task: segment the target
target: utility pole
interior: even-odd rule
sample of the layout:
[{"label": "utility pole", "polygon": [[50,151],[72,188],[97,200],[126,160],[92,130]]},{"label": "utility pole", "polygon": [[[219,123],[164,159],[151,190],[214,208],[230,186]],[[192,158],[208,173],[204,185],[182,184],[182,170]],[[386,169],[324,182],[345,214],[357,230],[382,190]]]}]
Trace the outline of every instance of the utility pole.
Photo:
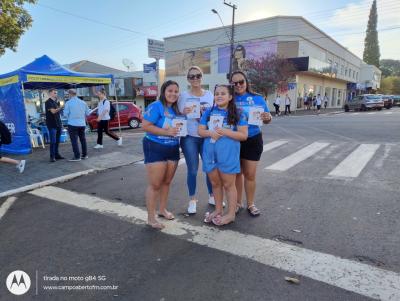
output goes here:
[{"label": "utility pole", "polygon": [[231,32],[231,36],[230,43],[231,41],[230,50],[230,58],[229,73],[227,76],[229,81],[231,76],[233,68],[233,64],[234,46],[234,33],[235,11],[237,8],[238,7],[234,4],[228,3],[224,0],[224,4],[232,8],[232,21]]}]

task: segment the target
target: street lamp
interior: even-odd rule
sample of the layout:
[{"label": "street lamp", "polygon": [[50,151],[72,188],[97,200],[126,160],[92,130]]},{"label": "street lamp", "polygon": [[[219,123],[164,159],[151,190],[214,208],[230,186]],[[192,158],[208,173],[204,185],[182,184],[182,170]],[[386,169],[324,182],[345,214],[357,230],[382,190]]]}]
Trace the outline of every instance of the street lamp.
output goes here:
[{"label": "street lamp", "polygon": [[228,80],[229,80],[232,73],[233,66],[233,62],[234,34],[234,23],[235,11],[237,8],[238,7],[234,4],[228,3],[225,1],[224,0],[224,4],[232,8],[232,18],[231,33],[230,38],[226,30],[226,28],[223,22],[221,17],[218,12],[214,9],[210,10],[214,13],[217,14],[222,24],[226,34],[227,35],[229,40],[230,40],[230,57],[229,72],[227,75]]}]

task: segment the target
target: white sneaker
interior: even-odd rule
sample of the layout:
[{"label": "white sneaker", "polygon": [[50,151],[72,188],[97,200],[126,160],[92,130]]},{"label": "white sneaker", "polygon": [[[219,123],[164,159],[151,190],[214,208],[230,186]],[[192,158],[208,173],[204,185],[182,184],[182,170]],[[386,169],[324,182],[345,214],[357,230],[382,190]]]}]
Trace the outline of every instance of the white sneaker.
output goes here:
[{"label": "white sneaker", "polygon": [[117,145],[120,146],[122,146],[122,137],[120,137],[117,141]]},{"label": "white sneaker", "polygon": [[92,148],[97,149],[103,149],[103,145],[97,144]]},{"label": "white sneaker", "polygon": [[195,214],[196,212],[197,200],[191,200],[190,202],[189,200],[188,211],[187,209],[188,214]]},{"label": "white sneaker", "polygon": [[21,173],[23,173],[25,168],[26,160],[21,160],[19,164],[17,166],[18,171]]},{"label": "white sneaker", "polygon": [[[214,196],[210,196],[208,202],[209,205],[215,206],[215,201]],[[223,202],[223,207],[227,206],[226,205],[224,201]]]}]

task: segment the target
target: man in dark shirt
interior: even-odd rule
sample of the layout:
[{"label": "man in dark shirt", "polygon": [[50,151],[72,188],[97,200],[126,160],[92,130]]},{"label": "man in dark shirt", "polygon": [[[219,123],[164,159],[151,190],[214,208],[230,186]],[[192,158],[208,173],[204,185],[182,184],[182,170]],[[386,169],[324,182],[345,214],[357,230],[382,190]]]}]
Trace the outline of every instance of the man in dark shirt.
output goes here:
[{"label": "man in dark shirt", "polygon": [[56,160],[65,159],[59,153],[59,145],[62,128],[60,113],[61,108],[57,101],[57,89],[50,89],[49,94],[50,98],[45,102],[46,120],[46,124],[49,132],[50,140],[50,162],[55,162]]}]

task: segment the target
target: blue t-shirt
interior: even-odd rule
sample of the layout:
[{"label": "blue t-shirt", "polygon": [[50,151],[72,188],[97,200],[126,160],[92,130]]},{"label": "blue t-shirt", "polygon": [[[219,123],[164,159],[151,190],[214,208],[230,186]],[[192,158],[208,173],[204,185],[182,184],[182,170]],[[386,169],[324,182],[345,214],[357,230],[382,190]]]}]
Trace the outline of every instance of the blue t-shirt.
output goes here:
[{"label": "blue t-shirt", "polygon": [[[264,112],[270,112],[266,103],[263,97],[259,95],[249,94],[251,93],[246,93],[242,95],[235,95],[235,101],[236,105],[241,112],[245,115],[247,119],[245,120],[248,120],[249,115],[250,107],[255,106],[259,106],[264,108]],[[248,137],[252,137],[257,135],[257,134],[261,133],[261,127],[256,125],[249,124],[248,127]]]},{"label": "blue t-shirt", "polygon": [[[171,107],[164,107],[160,100],[159,100],[150,104],[146,109],[144,115],[144,119],[150,122],[156,126],[160,128],[165,128],[172,127],[172,121],[177,115]],[[146,138],[158,143],[166,145],[174,146],[179,144],[179,137],[166,136],[162,136],[151,134],[153,133],[146,132]]]},{"label": "blue t-shirt", "polygon": [[[210,127],[210,123],[213,115],[214,116],[221,116],[221,120],[223,118],[222,126],[221,127],[230,129],[234,131],[237,131],[237,126],[235,125],[229,125],[227,119],[228,114],[227,110],[218,108],[219,107],[215,106],[211,108],[205,111],[205,112],[202,116],[199,123],[202,125],[207,126],[208,130]],[[247,124],[246,118],[245,115],[241,114],[237,125],[240,126],[246,126]],[[232,139],[224,136],[217,140],[224,138]]]}]

